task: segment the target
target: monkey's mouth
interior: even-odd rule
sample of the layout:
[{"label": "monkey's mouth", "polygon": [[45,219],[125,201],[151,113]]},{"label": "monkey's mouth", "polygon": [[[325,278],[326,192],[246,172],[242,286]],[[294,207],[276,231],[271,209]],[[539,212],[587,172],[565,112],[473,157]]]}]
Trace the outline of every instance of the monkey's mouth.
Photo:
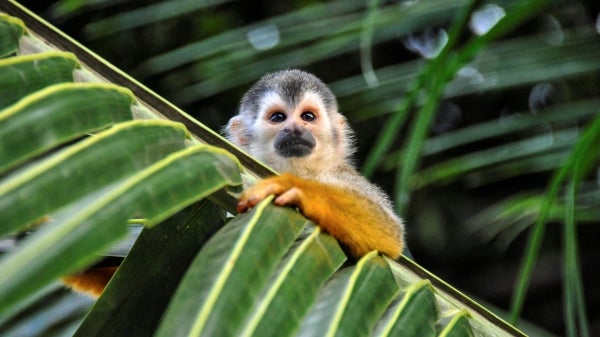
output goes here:
[{"label": "monkey's mouth", "polygon": [[310,154],[314,148],[316,144],[313,137],[308,138],[300,136],[288,136],[282,138],[275,142],[275,148],[278,154],[285,158],[292,157],[302,157],[306,156]]}]

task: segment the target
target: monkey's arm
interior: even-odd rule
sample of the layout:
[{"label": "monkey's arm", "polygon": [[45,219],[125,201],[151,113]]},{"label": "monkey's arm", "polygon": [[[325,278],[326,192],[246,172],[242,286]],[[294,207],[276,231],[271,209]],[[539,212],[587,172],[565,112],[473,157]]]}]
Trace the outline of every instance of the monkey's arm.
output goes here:
[{"label": "monkey's arm", "polygon": [[245,191],[240,198],[237,208],[238,212],[244,212],[258,203],[272,193],[276,196],[274,203],[280,206],[292,205],[298,207],[302,214],[313,221],[326,231],[347,246],[351,254],[355,257],[360,257],[373,250],[377,250],[395,259],[399,257],[403,248],[403,236],[401,224],[395,219],[389,216],[381,206],[379,200],[372,200],[365,195],[342,187],[304,179],[290,174],[283,175],[263,180]]},{"label": "monkey's arm", "polygon": [[[293,205],[299,208],[302,213],[347,246],[354,257],[359,257],[373,250],[377,250],[395,259],[399,257],[403,248],[402,225],[395,219],[386,214],[381,205],[382,200],[373,200],[365,195],[343,188],[310,180],[303,179],[289,174],[284,175],[263,180],[243,193],[237,207],[239,212],[244,212],[257,204],[269,195],[273,194],[277,196],[274,203],[281,206]],[[100,295],[117,268],[113,267],[96,267],[79,274],[63,277],[62,281],[76,291],[96,297]]]}]

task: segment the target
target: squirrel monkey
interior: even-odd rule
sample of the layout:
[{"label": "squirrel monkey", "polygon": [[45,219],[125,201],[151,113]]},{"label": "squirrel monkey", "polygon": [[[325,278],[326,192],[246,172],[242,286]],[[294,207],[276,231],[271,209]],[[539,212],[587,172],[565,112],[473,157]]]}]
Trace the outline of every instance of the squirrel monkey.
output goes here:
[{"label": "squirrel monkey", "polygon": [[271,194],[275,194],[274,204],[281,206],[295,206],[304,215],[340,241],[352,257],[359,257],[375,249],[394,259],[398,258],[402,252],[404,244],[402,222],[395,214],[386,194],[357,172],[350,159],[354,151],[353,133],[344,116],[339,113],[336,99],[328,87],[314,75],[298,70],[285,70],[264,76],[242,97],[238,116],[232,117],[225,128],[228,139],[253,156],[283,174],[262,180],[242,193],[237,206],[238,212],[245,212]]},{"label": "squirrel monkey", "polygon": [[[284,174],[262,180],[242,193],[237,206],[238,212],[245,212],[271,194],[277,195],[274,201],[279,206],[295,206],[306,216],[340,241],[353,257],[359,257],[373,250],[377,250],[396,260],[403,251],[403,224],[395,214],[387,195],[357,172],[350,159],[355,149],[353,142],[353,133],[344,116],[339,113],[335,97],[328,87],[314,75],[298,70],[286,70],[265,75],[243,96],[238,114],[229,120],[225,130],[228,139],[256,158]],[[93,268],[80,274],[64,277],[63,282],[77,291],[98,297],[116,270],[116,266],[104,268]]]}]

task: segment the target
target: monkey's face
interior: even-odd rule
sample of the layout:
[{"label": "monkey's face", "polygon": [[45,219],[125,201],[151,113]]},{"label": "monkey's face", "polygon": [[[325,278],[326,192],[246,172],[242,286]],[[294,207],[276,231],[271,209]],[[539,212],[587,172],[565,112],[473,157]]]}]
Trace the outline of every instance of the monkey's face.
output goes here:
[{"label": "monkey's face", "polygon": [[256,140],[252,146],[252,152],[268,164],[282,169],[282,160],[292,161],[296,159],[309,160],[326,160],[327,156],[335,153],[335,144],[330,114],[318,94],[310,92],[306,92],[295,101],[285,100],[275,93],[270,93],[264,96],[259,107],[259,112],[253,126],[254,131],[253,135]]},{"label": "monkey's face", "polygon": [[251,155],[277,170],[295,173],[314,174],[346,163],[354,148],[352,141],[352,132],[345,119],[337,110],[337,103],[333,94],[326,85],[313,75],[299,70],[285,70],[263,76],[242,98],[239,114],[231,118],[225,130],[228,138]]}]

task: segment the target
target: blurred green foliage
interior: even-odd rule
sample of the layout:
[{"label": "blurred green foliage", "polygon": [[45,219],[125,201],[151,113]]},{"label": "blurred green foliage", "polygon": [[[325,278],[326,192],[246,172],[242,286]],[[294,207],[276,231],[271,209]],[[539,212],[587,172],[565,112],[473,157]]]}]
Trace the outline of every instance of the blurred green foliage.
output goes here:
[{"label": "blurred green foliage", "polygon": [[84,1],[65,0],[45,2],[21,1],[37,13],[217,131],[236,110],[239,98],[251,83],[267,72],[295,66],[314,72],[330,85],[357,133],[359,152],[357,161],[370,178],[385,188],[393,197],[408,225],[410,246],[417,261],[461,289],[545,327],[556,334],[589,336],[600,334],[600,327],[589,323],[600,321],[600,311],[591,304],[600,302],[600,277],[594,267],[597,249],[600,195],[598,172],[597,127],[600,105],[600,9],[596,1],[488,1],[460,2],[448,0],[408,1],[345,0],[331,1],[160,1],[106,0]]}]

